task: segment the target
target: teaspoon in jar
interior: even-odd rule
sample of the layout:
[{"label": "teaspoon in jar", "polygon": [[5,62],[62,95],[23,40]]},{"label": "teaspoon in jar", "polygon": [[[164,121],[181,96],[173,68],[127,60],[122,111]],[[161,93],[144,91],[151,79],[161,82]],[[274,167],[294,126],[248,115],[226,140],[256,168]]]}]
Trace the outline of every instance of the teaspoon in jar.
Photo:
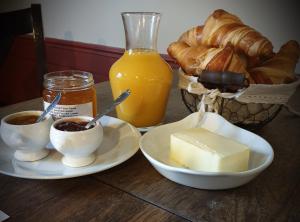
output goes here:
[{"label": "teaspoon in jar", "polygon": [[37,123],[43,120],[48,113],[57,105],[61,98],[61,92],[59,92],[55,97],[51,103],[44,111],[41,115],[36,121],[36,123]]}]

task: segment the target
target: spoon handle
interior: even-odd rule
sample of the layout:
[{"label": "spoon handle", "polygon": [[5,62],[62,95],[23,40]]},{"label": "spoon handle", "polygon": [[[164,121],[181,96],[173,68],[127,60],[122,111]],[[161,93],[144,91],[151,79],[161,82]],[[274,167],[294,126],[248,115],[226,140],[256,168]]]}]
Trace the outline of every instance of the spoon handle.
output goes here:
[{"label": "spoon handle", "polygon": [[96,123],[96,121],[102,117],[103,116],[107,114],[112,111],[115,107],[125,100],[130,94],[131,93],[129,89],[128,89],[120,95],[116,100],[114,100],[112,105],[102,113],[97,115],[94,119],[89,122],[89,123],[84,127],[88,129],[89,128]]},{"label": "spoon handle", "polygon": [[61,98],[61,92],[59,92],[51,103],[41,115],[37,120],[36,122],[38,122],[42,121],[49,112],[57,105]]}]

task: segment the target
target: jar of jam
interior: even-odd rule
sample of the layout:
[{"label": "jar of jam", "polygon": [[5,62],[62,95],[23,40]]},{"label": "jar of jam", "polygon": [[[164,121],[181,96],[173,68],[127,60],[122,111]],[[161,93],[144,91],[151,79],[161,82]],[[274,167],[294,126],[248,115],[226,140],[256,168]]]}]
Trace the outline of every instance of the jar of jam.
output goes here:
[{"label": "jar of jam", "polygon": [[92,74],[88,72],[72,70],[65,71],[58,71],[49,73],[44,75],[44,88],[43,93],[44,109],[46,109],[52,101],[59,91],[62,95],[62,96],[58,104],[50,113],[55,119],[57,118],[75,116],[82,115],[91,116],[95,116],[97,112],[96,96],[96,92],[94,86],[94,82]]}]

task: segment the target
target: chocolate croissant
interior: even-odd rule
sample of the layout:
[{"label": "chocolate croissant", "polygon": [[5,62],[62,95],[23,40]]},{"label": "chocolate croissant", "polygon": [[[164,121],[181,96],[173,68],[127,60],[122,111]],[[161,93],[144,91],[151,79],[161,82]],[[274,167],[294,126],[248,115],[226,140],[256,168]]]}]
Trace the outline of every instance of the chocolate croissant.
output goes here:
[{"label": "chocolate croissant", "polygon": [[177,61],[177,62],[186,73],[190,75],[200,75],[204,70],[211,71],[229,71],[244,74],[252,84],[253,80],[249,74],[246,70],[244,64],[236,54],[233,49],[230,45],[222,48],[214,48],[202,45],[198,45],[197,47],[192,47],[187,44],[183,42],[175,42],[170,44],[167,50],[169,55]]},{"label": "chocolate croissant", "polygon": [[253,68],[249,71],[256,83],[270,83],[270,81],[265,82],[268,77],[272,83],[277,84],[288,83],[294,81],[296,77],[294,71],[300,55],[300,48],[298,43],[294,40],[290,40],[280,48],[279,52],[275,56],[270,59],[266,61],[260,66]]},{"label": "chocolate croissant", "polygon": [[271,42],[267,38],[263,36],[258,32],[243,23],[238,17],[220,9],[213,12],[213,14],[209,16],[205,23],[202,34],[201,39],[202,44],[215,47],[225,47],[228,43],[232,44],[234,48],[237,53],[243,53],[249,57],[251,62],[253,66],[260,62],[272,57],[273,53],[273,47]]},{"label": "chocolate croissant", "polygon": [[182,34],[178,40],[178,41],[183,42],[189,45],[190,46],[197,46],[201,44],[201,40],[203,28],[203,26],[197,26],[188,30]]}]

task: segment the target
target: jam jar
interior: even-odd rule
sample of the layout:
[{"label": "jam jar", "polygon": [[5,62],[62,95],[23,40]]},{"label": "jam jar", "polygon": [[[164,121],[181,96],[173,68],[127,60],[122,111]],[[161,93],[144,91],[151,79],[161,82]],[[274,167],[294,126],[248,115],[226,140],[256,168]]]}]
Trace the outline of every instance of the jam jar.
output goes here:
[{"label": "jam jar", "polygon": [[54,119],[65,117],[76,116],[80,115],[91,116],[95,116],[97,112],[96,96],[96,92],[94,86],[94,82],[92,74],[88,72],[72,70],[65,71],[59,71],[48,73],[44,75],[44,86],[43,95],[44,109],[46,109],[52,101],[59,91],[62,95],[62,96],[58,104],[50,113]]}]

